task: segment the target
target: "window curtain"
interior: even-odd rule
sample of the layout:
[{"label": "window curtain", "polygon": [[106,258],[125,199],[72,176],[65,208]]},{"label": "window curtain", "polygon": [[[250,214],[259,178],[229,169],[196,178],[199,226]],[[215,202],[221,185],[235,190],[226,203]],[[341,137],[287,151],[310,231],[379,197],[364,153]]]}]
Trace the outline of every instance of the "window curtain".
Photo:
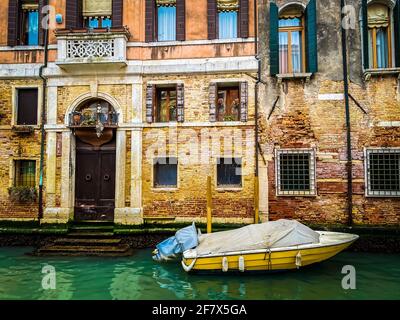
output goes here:
[{"label": "window curtain", "polygon": [[176,6],[159,6],[158,9],[158,19],[157,23],[158,27],[158,41],[176,41]]},{"label": "window curtain", "polygon": [[232,39],[237,38],[237,19],[238,21],[237,15],[237,11],[222,11],[224,12],[219,12],[219,38],[222,39]]},{"label": "window curtain", "polygon": [[288,72],[288,33],[286,32],[280,32],[279,35],[279,72],[283,74]]},{"label": "window curtain", "polygon": [[30,45],[38,45],[39,35],[39,15],[38,11],[29,11],[28,14],[28,27],[27,29],[28,33],[27,44]]},{"label": "window curtain", "polygon": [[294,73],[300,73],[301,71],[302,60],[301,51],[302,51],[301,44],[301,39],[300,32],[292,32],[291,34],[291,38],[292,58],[291,56],[292,62],[292,68]]},{"label": "window curtain", "polygon": [[388,66],[388,50],[387,33],[386,28],[382,28],[377,30],[376,40],[377,60],[377,67],[380,68],[387,68]]}]

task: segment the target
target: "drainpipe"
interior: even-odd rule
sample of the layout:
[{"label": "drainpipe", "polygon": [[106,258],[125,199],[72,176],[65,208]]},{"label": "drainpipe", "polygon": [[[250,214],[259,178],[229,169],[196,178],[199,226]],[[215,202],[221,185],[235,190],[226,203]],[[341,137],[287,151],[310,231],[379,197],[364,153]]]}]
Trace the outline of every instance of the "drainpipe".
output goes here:
[{"label": "drainpipe", "polygon": [[[43,217],[43,186],[44,164],[45,143],[45,139],[46,131],[45,133],[46,113],[46,104],[47,84],[47,80],[43,74],[44,69],[47,68],[48,62],[48,44],[49,26],[48,23],[44,31],[44,61],[43,65],[39,68],[39,77],[43,80],[42,95],[42,101],[41,124],[41,136],[40,159],[40,168],[39,185],[38,206],[39,206],[38,210],[38,214],[39,222]],[[45,6],[48,6],[48,1],[45,1]],[[43,23],[40,20],[39,23]]]},{"label": "drainpipe", "polygon": [[[350,227],[353,223],[352,211],[353,207],[353,182],[352,171],[351,132],[350,110],[349,103],[349,93],[348,72],[347,49],[347,44],[346,37],[347,33],[341,22],[342,49],[343,69],[344,95],[345,102],[346,124],[347,153],[347,175],[348,179],[347,190],[347,198],[348,220],[347,222]],[[341,0],[341,21],[343,21],[345,16],[343,12],[343,9],[345,5],[345,0]]]},{"label": "drainpipe", "polygon": [[254,26],[255,48],[255,57],[257,61],[258,68],[257,73],[257,80],[255,86],[255,187],[254,198],[255,202],[254,204],[255,208],[254,221],[257,225],[259,222],[259,167],[258,163],[259,157],[259,137],[258,114],[259,116],[258,108],[259,104],[258,99],[258,87],[260,83],[261,75],[261,63],[260,59],[258,55],[259,54],[258,45],[258,19],[257,0],[254,0]]}]

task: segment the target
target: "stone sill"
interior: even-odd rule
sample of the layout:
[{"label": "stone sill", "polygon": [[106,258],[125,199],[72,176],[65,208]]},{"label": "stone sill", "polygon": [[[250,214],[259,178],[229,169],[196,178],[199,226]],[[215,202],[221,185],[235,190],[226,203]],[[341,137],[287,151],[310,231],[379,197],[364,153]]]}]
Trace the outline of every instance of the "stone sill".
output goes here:
[{"label": "stone sill", "polygon": [[153,187],[152,186],[151,191],[156,192],[169,192],[173,193],[174,192],[178,192],[179,189],[176,187],[166,188],[168,187],[164,187],[156,188],[158,187]]},{"label": "stone sill", "polygon": [[232,187],[226,186],[228,187],[218,187],[215,189],[216,191],[221,193],[224,192],[239,192],[243,191],[243,187]]},{"label": "stone sill", "polygon": [[371,78],[372,77],[384,76],[389,75],[393,75],[400,76],[400,68],[386,68],[382,69],[368,69],[364,70],[364,72],[363,76],[365,81],[369,81]]},{"label": "stone sill", "polygon": [[309,193],[311,194],[276,194],[277,197],[317,197],[317,194],[311,193],[313,194]]},{"label": "stone sill", "polygon": [[276,77],[278,79],[278,83],[282,83],[283,80],[305,80],[307,84],[310,81],[311,77],[314,74],[310,73],[288,73],[286,74],[277,74]]}]

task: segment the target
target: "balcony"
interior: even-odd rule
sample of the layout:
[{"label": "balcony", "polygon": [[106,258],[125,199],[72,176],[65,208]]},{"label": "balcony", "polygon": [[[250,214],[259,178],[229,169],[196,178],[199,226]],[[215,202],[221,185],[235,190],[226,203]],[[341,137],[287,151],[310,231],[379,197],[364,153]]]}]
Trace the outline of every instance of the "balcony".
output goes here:
[{"label": "balcony", "polygon": [[126,51],[126,45],[130,36],[129,31],[125,28],[112,28],[110,29],[84,29],[70,30],[64,29],[60,30],[56,30],[55,34],[57,38],[58,56],[56,62],[57,65],[64,69],[76,69],[81,70],[83,66],[96,68],[100,65],[111,68],[119,68],[127,66]]}]

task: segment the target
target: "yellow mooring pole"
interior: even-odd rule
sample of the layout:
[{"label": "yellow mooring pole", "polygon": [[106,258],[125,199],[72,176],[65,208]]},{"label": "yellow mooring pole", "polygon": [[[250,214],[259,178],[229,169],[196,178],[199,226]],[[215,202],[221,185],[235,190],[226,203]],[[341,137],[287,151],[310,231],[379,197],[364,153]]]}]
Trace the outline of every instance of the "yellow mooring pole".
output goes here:
[{"label": "yellow mooring pole", "polygon": [[255,177],[255,181],[254,186],[255,190],[254,191],[254,206],[255,212],[254,221],[255,219],[254,223],[257,224],[259,223],[259,182],[258,177]]},{"label": "yellow mooring pole", "polygon": [[209,175],[207,178],[207,233],[211,233],[212,231],[212,199],[211,182],[211,178]]}]

